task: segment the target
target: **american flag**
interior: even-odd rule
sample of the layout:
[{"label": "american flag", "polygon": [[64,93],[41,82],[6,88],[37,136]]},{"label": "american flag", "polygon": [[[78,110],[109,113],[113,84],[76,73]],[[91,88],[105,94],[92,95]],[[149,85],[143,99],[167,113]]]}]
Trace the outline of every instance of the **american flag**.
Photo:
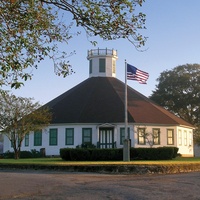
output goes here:
[{"label": "american flag", "polygon": [[149,77],[149,73],[142,71],[131,65],[127,63],[127,79],[130,80],[135,80],[142,84],[146,84],[146,82]]}]

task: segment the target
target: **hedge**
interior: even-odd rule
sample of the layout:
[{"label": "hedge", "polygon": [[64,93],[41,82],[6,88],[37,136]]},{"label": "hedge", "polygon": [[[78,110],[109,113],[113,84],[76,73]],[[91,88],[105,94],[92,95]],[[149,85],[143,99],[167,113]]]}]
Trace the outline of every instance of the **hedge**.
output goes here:
[{"label": "hedge", "polygon": [[[38,151],[34,149],[30,150],[32,151],[20,151],[20,158],[38,158],[42,157],[41,152]],[[8,152],[3,153],[3,158],[7,159],[14,158],[14,152],[6,151]]]},{"label": "hedge", "polygon": [[[77,149],[63,148],[61,149],[60,150],[60,156],[63,160],[70,161],[116,161],[123,160],[123,150],[122,148],[116,149],[91,149],[79,148]],[[130,148],[130,159],[133,160],[169,160],[174,158],[177,156],[178,148],[174,147],[159,147],[157,148]]]}]

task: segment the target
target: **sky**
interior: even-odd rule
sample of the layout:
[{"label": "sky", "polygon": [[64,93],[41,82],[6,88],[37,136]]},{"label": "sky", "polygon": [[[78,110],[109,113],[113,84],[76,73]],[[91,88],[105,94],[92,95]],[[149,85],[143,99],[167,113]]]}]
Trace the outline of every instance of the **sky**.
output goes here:
[{"label": "sky", "polygon": [[200,0],[147,0],[140,9],[144,13],[146,14],[146,30],[142,31],[143,35],[149,37],[144,48],[146,51],[137,51],[133,45],[128,41],[123,39],[111,41],[104,41],[98,38],[97,39],[98,45],[95,47],[89,42],[83,29],[82,34],[70,40],[68,45],[60,47],[69,52],[75,50],[76,54],[68,58],[69,59],[75,73],[65,78],[56,76],[51,62],[48,59],[41,63],[38,69],[33,71],[34,76],[31,81],[26,81],[24,86],[16,90],[11,90],[14,95],[25,97],[31,97],[42,104],[46,103],[60,95],[88,78],[89,78],[89,63],[87,59],[87,51],[93,49],[105,49],[105,48],[118,50],[118,59],[116,63],[116,78],[117,78],[125,83],[125,58],[129,64],[133,65],[139,69],[149,73],[149,78],[146,85],[140,84],[136,81],[128,80],[128,85],[136,90],[146,96],[150,96],[158,83],[156,80],[163,71],[172,69],[180,65],[197,63],[200,64],[200,11]]}]

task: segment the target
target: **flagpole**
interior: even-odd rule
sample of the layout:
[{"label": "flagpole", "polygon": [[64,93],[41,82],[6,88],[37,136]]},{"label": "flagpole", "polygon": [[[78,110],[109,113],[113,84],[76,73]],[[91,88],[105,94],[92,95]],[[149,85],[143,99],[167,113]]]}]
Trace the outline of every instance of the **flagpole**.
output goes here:
[{"label": "flagpole", "polygon": [[123,148],[123,161],[130,161],[130,145],[128,135],[127,129],[128,123],[127,107],[127,63],[125,59],[125,131],[124,129],[125,133],[125,136]]},{"label": "flagpole", "polygon": [[125,139],[128,139],[127,128],[128,121],[127,112],[127,63],[125,59]]}]

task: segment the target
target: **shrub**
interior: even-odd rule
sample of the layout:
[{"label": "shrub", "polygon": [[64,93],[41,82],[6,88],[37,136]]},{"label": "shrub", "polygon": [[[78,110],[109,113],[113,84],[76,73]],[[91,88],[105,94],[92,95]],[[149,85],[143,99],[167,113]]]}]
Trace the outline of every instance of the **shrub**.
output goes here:
[{"label": "shrub", "polygon": [[157,160],[169,160],[173,158],[174,152],[174,148],[172,147],[160,147],[156,149],[158,150],[157,153]]},{"label": "shrub", "polygon": [[[63,160],[70,161],[116,161],[123,160],[123,150],[122,148],[118,149],[99,149],[93,148],[95,149],[79,148],[74,149],[66,148],[62,148],[64,149],[60,149],[60,155]],[[130,159],[133,160],[167,160],[172,159],[175,154],[177,154],[178,148],[170,147],[161,147],[157,148],[130,148]],[[176,151],[176,153],[173,152]]]},{"label": "shrub", "polygon": [[71,148],[61,148],[60,151],[60,156],[63,160],[70,161],[71,161],[70,152]]},{"label": "shrub", "polygon": [[[32,151],[20,151],[20,158],[37,158],[41,157],[41,153],[38,151],[34,149],[30,150]],[[14,152],[13,152],[8,151],[4,153],[3,156],[5,159],[15,158],[14,157]]]},{"label": "shrub", "polygon": [[96,148],[97,147],[93,144],[89,142],[90,143],[85,143],[81,144],[81,148],[85,148],[90,149]]},{"label": "shrub", "polygon": [[6,151],[8,152],[3,153],[3,157],[6,159],[14,158],[14,152]]},{"label": "shrub", "polygon": [[173,147],[174,149],[173,158],[176,158],[178,156],[178,152],[179,148],[175,147]]},{"label": "shrub", "polygon": [[76,149],[63,148],[61,149],[60,150],[60,155],[63,160],[70,161],[103,161],[118,160],[122,160],[123,158],[123,149],[99,149],[93,148],[95,149],[76,148]]},{"label": "shrub", "polygon": [[32,153],[29,151],[21,151],[20,154],[20,158],[32,158]]},{"label": "shrub", "polygon": [[36,150],[37,149],[33,149],[31,150],[32,158],[38,158],[42,157],[42,156],[41,152]]},{"label": "shrub", "polygon": [[178,148],[174,147],[160,147],[156,148],[131,148],[130,151],[130,158],[133,160],[168,160],[176,157],[177,156]]},{"label": "shrub", "polygon": [[90,160],[90,152],[86,149],[71,149],[70,152],[70,157],[72,161],[85,161]]},{"label": "shrub", "polygon": [[123,149],[92,149],[91,154],[91,160],[96,161],[110,161],[123,160]]}]

